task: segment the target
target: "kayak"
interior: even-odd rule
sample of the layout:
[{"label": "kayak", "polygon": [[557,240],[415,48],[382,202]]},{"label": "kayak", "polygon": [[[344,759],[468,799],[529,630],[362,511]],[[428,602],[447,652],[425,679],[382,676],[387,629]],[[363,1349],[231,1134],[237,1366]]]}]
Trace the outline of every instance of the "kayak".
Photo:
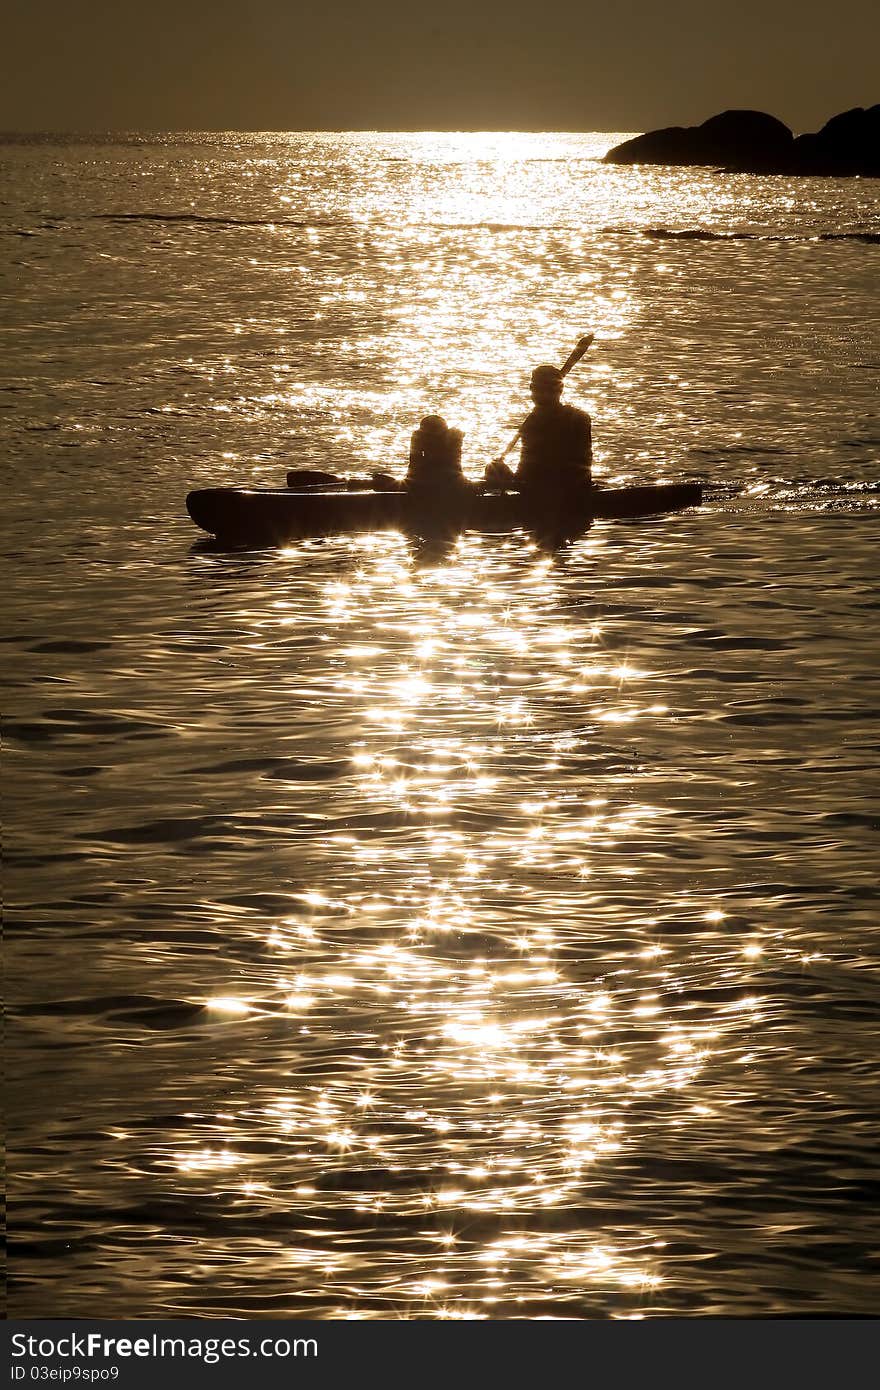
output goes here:
[{"label": "kayak", "polygon": [[554,505],[537,507],[516,493],[479,493],[471,491],[440,497],[415,496],[401,491],[208,488],[190,492],[186,500],[187,511],[196,525],[223,543],[234,545],[278,545],[294,539],[392,529],[419,535],[433,535],[468,529],[499,533],[520,529],[568,538],[584,533],[595,519],[622,519],[644,517],[701,505],[702,486],[692,483],[669,483],[616,488],[593,487],[575,498],[554,499]]},{"label": "kayak", "polygon": [[668,483],[616,488],[591,487],[573,498],[551,499],[551,504],[538,506],[518,494],[466,491],[429,498],[400,491],[208,488],[190,492],[186,500],[187,512],[197,526],[227,545],[276,545],[302,538],[393,529],[419,535],[434,535],[469,529],[500,533],[521,529],[566,539],[586,532],[593,520],[637,518],[697,506],[702,502],[702,486],[692,483]]}]

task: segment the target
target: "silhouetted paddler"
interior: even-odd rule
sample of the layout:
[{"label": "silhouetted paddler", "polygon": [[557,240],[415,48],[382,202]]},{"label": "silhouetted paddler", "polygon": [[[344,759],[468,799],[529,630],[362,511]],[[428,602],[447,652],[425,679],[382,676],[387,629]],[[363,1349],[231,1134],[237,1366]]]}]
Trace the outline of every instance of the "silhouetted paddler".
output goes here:
[{"label": "silhouetted paddler", "polygon": [[564,379],[560,369],[550,365],[541,365],[532,372],[529,389],[535,406],[520,429],[522,445],[519,465],[514,472],[503,460],[495,460],[486,468],[486,480],[490,485],[515,488],[524,494],[543,499],[589,487],[591,480],[592,448],[590,415],[561,401]]}]

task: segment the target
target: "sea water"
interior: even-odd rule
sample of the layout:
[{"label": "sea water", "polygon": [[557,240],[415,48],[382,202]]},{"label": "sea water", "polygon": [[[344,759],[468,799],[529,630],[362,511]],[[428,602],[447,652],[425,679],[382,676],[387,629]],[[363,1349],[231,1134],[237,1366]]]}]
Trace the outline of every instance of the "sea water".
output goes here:
[{"label": "sea water", "polygon": [[[22,139],[2,146],[6,375],[2,392],[6,695],[5,752],[11,1311],[40,1316],[605,1317],[876,1312],[878,1085],[877,807],[878,205],[876,180],[793,180],[601,164],[614,135],[354,134]],[[556,552],[524,535],[464,535],[441,551],[395,534],[308,540],[279,551],[216,553],[202,544],[182,505],[191,486],[283,484],[287,467],[403,470],[410,431],[430,411],[465,431],[465,469],[476,478],[520,423],[533,364],[561,361],[585,331],[597,335],[567,394],[593,416],[597,476],[609,483],[699,478],[708,490],[700,510],[595,528]]]}]

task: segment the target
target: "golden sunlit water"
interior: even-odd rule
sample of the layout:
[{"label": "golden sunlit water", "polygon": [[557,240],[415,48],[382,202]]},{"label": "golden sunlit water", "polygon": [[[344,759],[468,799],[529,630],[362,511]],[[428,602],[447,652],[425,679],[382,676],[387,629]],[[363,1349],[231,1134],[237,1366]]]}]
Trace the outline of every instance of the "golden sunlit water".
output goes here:
[{"label": "golden sunlit water", "polygon": [[[877,1217],[876,666],[877,367],[876,192],[872,182],[726,178],[707,171],[607,168],[595,162],[614,135],[207,136],[198,139],[5,146],[15,369],[2,401],[10,474],[3,543],[9,587],[7,755],[11,1306],[17,1316],[563,1318],[876,1312]],[[703,479],[711,501],[698,512],[593,527],[581,541],[547,552],[525,535],[463,535],[440,547],[390,534],[305,541],[281,551],[220,554],[200,544],[181,507],[190,485],[282,483],[286,467],[401,468],[411,427],[430,408],[465,430],[465,465],[475,477],[522,417],[530,366],[563,357],[588,328],[597,336],[568,393],[593,412],[597,472],[607,480]]]}]

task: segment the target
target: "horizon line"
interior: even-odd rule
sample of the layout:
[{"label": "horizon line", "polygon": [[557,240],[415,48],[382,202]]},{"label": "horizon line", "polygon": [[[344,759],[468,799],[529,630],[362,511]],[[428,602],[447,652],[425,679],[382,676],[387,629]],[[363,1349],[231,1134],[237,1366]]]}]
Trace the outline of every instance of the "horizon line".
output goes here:
[{"label": "horizon line", "polygon": [[380,127],[376,126],[302,127],[257,127],[183,126],[145,127],[88,127],[64,129],[45,127],[24,128],[6,127],[0,128],[0,138],[7,136],[51,135],[58,136],[144,134],[424,134],[568,134],[575,135],[616,133],[636,127],[599,127],[579,129],[555,127],[508,126],[490,127]]}]

